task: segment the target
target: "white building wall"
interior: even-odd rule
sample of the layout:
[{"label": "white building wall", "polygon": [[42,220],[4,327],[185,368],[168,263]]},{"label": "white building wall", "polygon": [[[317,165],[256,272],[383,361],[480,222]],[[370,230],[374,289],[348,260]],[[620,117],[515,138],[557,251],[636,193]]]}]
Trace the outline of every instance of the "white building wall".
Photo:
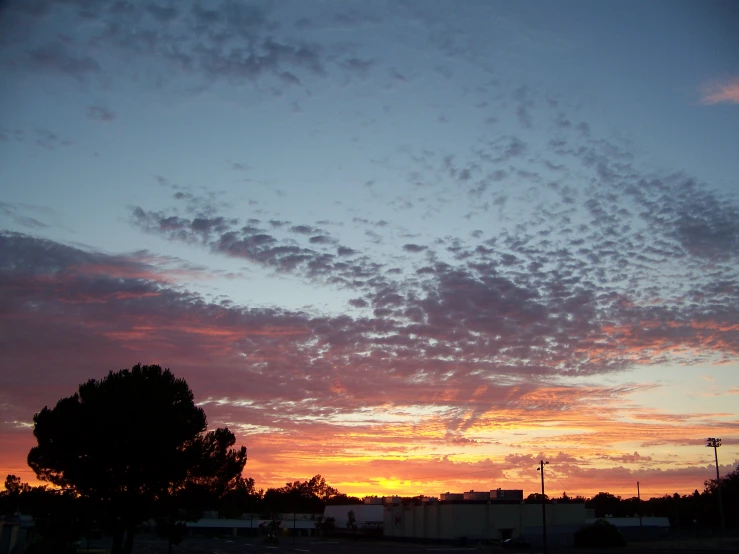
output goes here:
[{"label": "white building wall", "polygon": [[[514,537],[522,537],[526,528],[540,527],[542,523],[541,504],[502,504],[495,502],[481,503],[390,504],[384,506],[384,534],[388,537],[423,539],[455,540],[464,537],[471,539],[499,539],[505,529]],[[547,527],[581,525],[585,523],[585,511],[584,504],[548,504],[546,508],[547,512]]]},{"label": "white building wall", "polygon": [[355,517],[355,521],[360,529],[367,524],[372,523],[383,522],[384,518],[384,509],[383,505],[373,504],[361,504],[359,505],[331,505],[325,507],[323,516],[324,520],[329,517],[335,518],[336,528],[346,528],[348,517],[348,512],[353,510]]}]

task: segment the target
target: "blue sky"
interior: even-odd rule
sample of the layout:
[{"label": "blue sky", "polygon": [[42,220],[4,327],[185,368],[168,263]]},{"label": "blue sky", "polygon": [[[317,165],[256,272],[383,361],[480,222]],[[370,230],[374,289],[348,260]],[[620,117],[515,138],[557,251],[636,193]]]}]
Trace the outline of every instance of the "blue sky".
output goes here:
[{"label": "blue sky", "polygon": [[10,2],[0,7],[0,227],[3,369],[0,432],[13,447],[0,462],[10,472],[33,478],[23,459],[33,440],[28,428],[33,412],[73,392],[77,383],[138,362],[159,363],[187,378],[215,425],[229,424],[251,451],[248,471],[263,487],[320,472],[343,491],[432,493],[496,479],[530,489],[537,478],[529,459],[552,456],[554,476],[573,492],[591,493],[609,479],[614,493],[653,478],[653,493],[691,491],[709,477],[704,436],[723,436],[725,464],[738,460],[736,396],[739,391],[739,238],[736,147],[739,141],[739,40],[731,29],[738,10],[731,2],[241,2],[96,2],[84,0]]}]

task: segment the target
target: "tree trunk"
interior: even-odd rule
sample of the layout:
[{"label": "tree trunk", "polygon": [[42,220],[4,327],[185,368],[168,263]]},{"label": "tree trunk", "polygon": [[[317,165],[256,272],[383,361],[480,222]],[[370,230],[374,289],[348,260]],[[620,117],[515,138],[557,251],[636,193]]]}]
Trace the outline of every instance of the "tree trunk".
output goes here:
[{"label": "tree trunk", "polygon": [[115,522],[113,529],[113,533],[111,549],[111,554],[122,554],[122,536],[123,530],[118,522]]},{"label": "tree trunk", "polygon": [[135,530],[135,523],[128,523],[126,526],[126,536],[125,541],[123,547],[123,554],[132,554],[133,545]]}]

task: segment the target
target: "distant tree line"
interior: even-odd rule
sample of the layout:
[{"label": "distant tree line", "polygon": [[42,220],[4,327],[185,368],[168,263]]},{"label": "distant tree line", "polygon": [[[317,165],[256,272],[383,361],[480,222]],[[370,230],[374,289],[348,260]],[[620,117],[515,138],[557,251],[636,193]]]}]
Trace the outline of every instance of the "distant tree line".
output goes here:
[{"label": "distant tree line", "polygon": [[[217,512],[220,518],[240,518],[244,514],[252,514],[261,519],[272,519],[283,513],[322,514],[327,505],[349,505],[364,504],[362,499],[346,495],[329,486],[321,475],[317,475],[308,480],[289,483],[282,487],[256,490],[253,478],[242,478],[235,481],[224,491],[205,488],[190,496],[189,502],[181,504],[188,507],[189,511],[180,510],[177,514],[186,520],[198,519],[206,512]],[[81,520],[92,519],[94,523],[101,523],[97,509],[91,509],[95,503],[70,491],[46,486],[30,486],[15,475],[8,475],[5,480],[5,490],[0,492],[0,515],[24,514],[32,515],[44,525],[49,516],[63,517],[65,525],[77,529],[78,525],[69,521],[70,517]],[[79,529],[72,534],[81,534]]]},{"label": "distant tree line", "polygon": [[323,477],[319,474],[306,481],[287,483],[282,487],[255,490],[254,480],[250,478],[243,480],[246,486],[237,488],[230,491],[224,496],[218,506],[212,509],[217,509],[220,517],[231,518],[237,518],[245,513],[256,514],[263,519],[275,518],[282,513],[293,513],[322,514],[326,505],[362,504],[363,500],[356,497],[349,496],[328,485]]},{"label": "distant tree line", "polygon": [[[322,514],[327,505],[363,504],[362,499],[341,493],[329,485],[320,474],[307,480],[287,483],[282,487],[257,489],[253,478],[235,478],[224,488],[205,487],[191,493],[174,517],[184,520],[198,519],[206,511],[215,511],[222,518],[239,518],[244,514],[252,514],[261,519],[276,519],[280,513],[305,513]],[[56,552],[63,552],[60,546],[93,533],[113,533],[109,513],[101,512],[96,502],[67,490],[43,486],[31,487],[12,474],[5,479],[5,490],[0,493],[0,514],[22,513],[34,516],[39,534],[53,538],[57,547]],[[587,508],[593,509],[597,518],[609,516],[618,517],[653,516],[668,517],[674,529],[716,529],[720,521],[715,480],[705,482],[704,490],[685,495],[675,494],[639,501],[636,497],[624,498],[603,491],[591,497],[561,495],[555,498],[546,497],[546,502],[569,503],[584,503]],[[727,527],[734,528],[739,526],[739,467],[721,478],[722,493]],[[530,494],[524,502],[541,503],[541,494]],[[163,512],[159,510],[150,513],[162,523]],[[407,497],[403,501],[414,502],[421,497]],[[159,529],[167,529],[166,524]]]},{"label": "distant tree line", "polygon": [[[608,516],[618,517],[651,516],[669,518],[671,526],[675,529],[714,529],[720,527],[720,516],[718,499],[717,482],[713,479],[705,482],[703,491],[696,490],[691,494],[682,495],[675,493],[640,501],[637,497],[623,498],[607,492],[601,492],[590,498],[579,496],[571,497],[564,493],[558,498],[545,497],[547,502],[567,503],[585,503],[586,508],[593,509],[596,517],[601,518]],[[723,507],[727,528],[735,528],[739,526],[739,466],[726,475],[720,478]],[[531,494],[526,498],[526,503],[541,503],[541,494]]]},{"label": "distant tree line", "polygon": [[[279,513],[323,513],[326,504],[362,504],[360,499],[342,494],[318,474],[306,481],[287,483],[282,487],[256,490],[254,480],[242,476],[248,455],[245,447],[235,448],[235,436],[227,428],[208,431],[205,413],[194,402],[194,396],[187,383],[162,367],[137,365],[82,384],[73,396],[60,399],[54,408],[45,407],[33,417],[37,445],[30,450],[27,461],[39,479],[51,485],[33,487],[8,474],[0,499],[0,515],[25,514],[33,516],[40,539],[27,552],[66,552],[77,538],[102,533],[113,536],[111,554],[130,554],[138,524],[154,519],[160,532],[170,538],[170,549],[183,532],[181,522],[199,519],[205,511],[217,511],[220,517],[237,518],[248,512],[264,519],[275,519]],[[682,496],[675,494],[640,502],[635,498],[626,499],[603,492],[589,498],[562,496],[549,502],[584,502],[597,516],[666,516],[676,528],[715,527],[719,524],[716,481],[706,481],[704,491]],[[739,520],[739,468],[721,478],[726,523],[733,528]],[[541,495],[531,494],[526,502],[541,502]]]},{"label": "distant tree line", "polygon": [[[170,536],[176,544],[182,538],[175,524],[199,519],[205,512],[214,511],[222,518],[241,518],[243,514],[251,514],[260,519],[275,519],[282,513],[300,513],[323,514],[326,505],[363,504],[361,499],[343,494],[328,485],[320,474],[308,480],[289,483],[282,487],[256,490],[253,478],[236,478],[225,489],[210,487],[191,487],[186,495],[178,497],[177,509],[172,510],[173,499],[160,506],[152,505],[150,510],[140,512],[139,524],[150,518],[154,520],[161,535]],[[34,517],[36,531],[44,544],[43,552],[63,553],[74,542],[85,537],[96,537],[102,534],[115,535],[118,519],[101,502],[78,494],[71,490],[45,486],[30,486],[15,475],[8,475],[5,481],[5,490],[0,492],[0,515],[25,514]]]}]

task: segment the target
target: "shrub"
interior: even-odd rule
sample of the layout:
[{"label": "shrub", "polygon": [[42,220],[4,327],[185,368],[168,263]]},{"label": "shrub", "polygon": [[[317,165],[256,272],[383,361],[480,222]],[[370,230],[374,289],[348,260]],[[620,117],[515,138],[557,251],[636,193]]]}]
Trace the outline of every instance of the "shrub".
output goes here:
[{"label": "shrub", "polygon": [[28,545],[25,551],[26,554],[73,554],[78,551],[76,545],[52,540],[39,540],[41,541],[34,542]]},{"label": "shrub", "polygon": [[574,538],[574,545],[577,547],[585,547],[589,548],[596,547],[626,547],[626,541],[619,531],[616,526],[604,520],[600,519],[594,523],[586,526],[575,533]]}]

